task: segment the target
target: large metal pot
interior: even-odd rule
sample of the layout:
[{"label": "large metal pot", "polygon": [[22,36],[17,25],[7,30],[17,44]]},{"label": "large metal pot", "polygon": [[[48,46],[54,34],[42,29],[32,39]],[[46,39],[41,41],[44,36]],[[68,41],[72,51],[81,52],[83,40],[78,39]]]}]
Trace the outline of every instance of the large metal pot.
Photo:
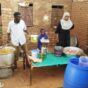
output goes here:
[{"label": "large metal pot", "polygon": [[4,67],[11,66],[14,62],[14,54],[15,48],[8,46],[10,47],[4,47],[4,48],[13,50],[13,52],[3,53],[4,54],[0,53],[0,67]]}]

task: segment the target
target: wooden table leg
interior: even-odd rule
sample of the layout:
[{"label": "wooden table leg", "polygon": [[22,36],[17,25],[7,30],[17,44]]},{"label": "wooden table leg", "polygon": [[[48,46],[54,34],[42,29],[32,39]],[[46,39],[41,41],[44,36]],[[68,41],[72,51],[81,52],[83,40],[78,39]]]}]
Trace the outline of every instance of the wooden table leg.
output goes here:
[{"label": "wooden table leg", "polygon": [[33,68],[32,65],[32,61],[28,60],[28,61],[30,64],[29,72],[29,76],[30,86],[32,86],[32,72]]},{"label": "wooden table leg", "polygon": [[32,65],[30,68],[30,77],[29,75],[30,83],[30,87],[32,84]]},{"label": "wooden table leg", "polygon": [[25,71],[25,56],[24,52],[22,52],[23,62],[23,68]]},{"label": "wooden table leg", "polygon": [[27,58],[29,65],[30,65],[29,70],[29,78],[30,86],[32,86],[32,69],[33,71],[32,62],[30,59],[30,58]]}]

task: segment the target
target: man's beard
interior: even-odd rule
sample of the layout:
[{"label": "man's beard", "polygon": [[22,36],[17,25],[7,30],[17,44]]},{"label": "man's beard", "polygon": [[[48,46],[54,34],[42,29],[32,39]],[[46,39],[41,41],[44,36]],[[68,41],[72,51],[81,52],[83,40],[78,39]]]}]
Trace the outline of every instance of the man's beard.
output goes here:
[{"label": "man's beard", "polygon": [[16,21],[18,20],[14,20],[15,23],[19,23],[20,21],[21,20]]}]

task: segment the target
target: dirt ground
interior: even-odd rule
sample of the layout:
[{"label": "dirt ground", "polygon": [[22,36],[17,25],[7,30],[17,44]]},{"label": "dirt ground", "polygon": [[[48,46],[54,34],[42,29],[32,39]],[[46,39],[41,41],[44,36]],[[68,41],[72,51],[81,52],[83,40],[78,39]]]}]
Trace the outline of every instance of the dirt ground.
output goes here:
[{"label": "dirt ground", "polygon": [[63,78],[64,74],[65,66],[60,66],[48,67],[38,68],[34,68],[32,72],[32,86],[30,86],[29,75],[29,68],[27,68],[24,70],[23,71],[22,62],[18,62],[18,69],[15,70],[14,74],[10,77],[6,79],[0,79],[0,81],[4,83],[4,88],[62,88],[63,82]]}]

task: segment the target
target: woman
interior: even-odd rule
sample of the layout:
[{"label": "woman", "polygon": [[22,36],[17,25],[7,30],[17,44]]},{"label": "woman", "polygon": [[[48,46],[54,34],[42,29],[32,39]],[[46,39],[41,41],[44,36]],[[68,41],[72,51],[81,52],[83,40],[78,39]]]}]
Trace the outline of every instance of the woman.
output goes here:
[{"label": "woman", "polygon": [[58,45],[65,47],[66,46],[70,46],[70,30],[74,28],[74,24],[73,23],[70,19],[70,13],[68,12],[64,12],[63,16],[59,23],[55,32],[57,35],[58,33],[59,44]]},{"label": "woman", "polygon": [[41,50],[42,44],[41,40],[42,38],[47,39],[48,39],[48,37],[45,31],[45,29],[41,29],[40,32],[40,33],[38,37],[38,49]]}]

